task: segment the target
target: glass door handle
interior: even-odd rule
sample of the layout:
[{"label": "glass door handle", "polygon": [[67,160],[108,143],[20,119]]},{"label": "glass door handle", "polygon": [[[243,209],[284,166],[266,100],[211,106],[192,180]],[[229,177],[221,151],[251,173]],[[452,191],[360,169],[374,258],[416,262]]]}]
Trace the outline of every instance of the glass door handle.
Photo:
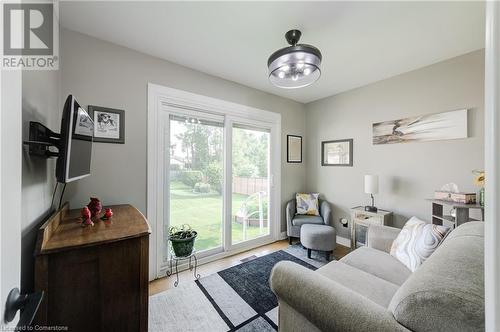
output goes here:
[{"label": "glass door handle", "polygon": [[6,303],[5,310],[4,318],[7,323],[13,320],[18,310],[21,310],[20,318],[17,327],[23,327],[31,325],[34,318],[42,301],[44,292],[37,292],[29,294],[21,294],[18,288],[13,288],[9,293]]}]

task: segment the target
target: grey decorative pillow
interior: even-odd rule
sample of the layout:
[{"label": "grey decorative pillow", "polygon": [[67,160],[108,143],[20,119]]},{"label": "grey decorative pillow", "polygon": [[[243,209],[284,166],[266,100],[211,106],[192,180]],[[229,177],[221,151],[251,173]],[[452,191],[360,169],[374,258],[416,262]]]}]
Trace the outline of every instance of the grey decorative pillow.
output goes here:
[{"label": "grey decorative pillow", "polygon": [[413,272],[433,253],[450,230],[450,228],[442,226],[430,224],[415,217],[411,217],[406,223],[402,230],[394,241],[390,250],[390,254],[401,262]]}]

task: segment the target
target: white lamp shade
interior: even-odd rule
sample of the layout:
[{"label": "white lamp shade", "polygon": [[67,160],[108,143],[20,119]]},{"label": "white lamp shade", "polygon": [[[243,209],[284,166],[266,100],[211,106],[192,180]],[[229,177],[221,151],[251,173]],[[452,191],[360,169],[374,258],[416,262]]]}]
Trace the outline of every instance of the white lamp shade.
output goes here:
[{"label": "white lamp shade", "polygon": [[377,194],[379,190],[379,184],[378,175],[365,175],[364,185],[365,191],[365,193],[370,194]]}]

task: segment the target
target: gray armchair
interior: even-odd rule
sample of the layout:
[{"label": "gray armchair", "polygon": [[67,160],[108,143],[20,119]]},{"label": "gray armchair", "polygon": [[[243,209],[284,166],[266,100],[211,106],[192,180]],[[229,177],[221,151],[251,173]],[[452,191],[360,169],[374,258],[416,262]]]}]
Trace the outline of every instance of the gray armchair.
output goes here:
[{"label": "gray armchair", "polygon": [[291,245],[293,237],[298,238],[300,237],[300,229],[302,225],[307,224],[316,224],[333,226],[332,223],[332,216],[330,204],[324,200],[319,199],[319,216],[304,215],[300,215],[296,214],[296,200],[294,199],[287,202],[286,209],[287,231],[287,235],[289,239],[289,242]]}]

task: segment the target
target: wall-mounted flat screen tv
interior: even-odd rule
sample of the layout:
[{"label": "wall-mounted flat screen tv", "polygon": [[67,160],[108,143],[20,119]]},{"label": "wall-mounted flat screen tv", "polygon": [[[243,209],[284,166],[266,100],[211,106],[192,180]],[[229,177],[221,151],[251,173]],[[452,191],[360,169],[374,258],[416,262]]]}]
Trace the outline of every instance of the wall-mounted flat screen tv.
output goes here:
[{"label": "wall-mounted flat screen tv", "polygon": [[73,95],[69,95],[66,100],[62,114],[59,149],[59,154],[56,166],[56,173],[57,181],[61,183],[66,183],[81,179],[90,175],[94,126],[94,122],[85,109],[80,106]]}]

